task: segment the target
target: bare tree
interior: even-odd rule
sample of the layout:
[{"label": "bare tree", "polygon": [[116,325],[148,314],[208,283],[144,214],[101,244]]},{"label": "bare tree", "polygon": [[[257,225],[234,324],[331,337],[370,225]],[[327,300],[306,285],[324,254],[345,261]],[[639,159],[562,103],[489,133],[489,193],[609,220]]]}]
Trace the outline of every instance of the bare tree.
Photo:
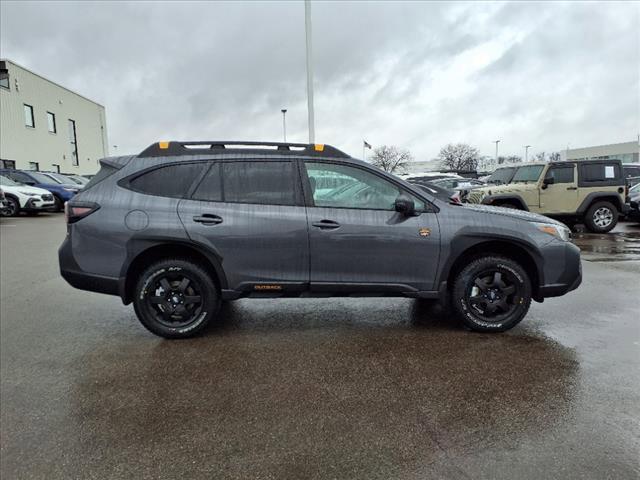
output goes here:
[{"label": "bare tree", "polygon": [[409,162],[413,161],[413,157],[408,150],[400,150],[395,146],[388,146],[384,145],[375,149],[370,160],[372,164],[389,173],[400,173],[406,171]]},{"label": "bare tree", "polygon": [[449,144],[442,148],[439,153],[438,158],[442,167],[447,169],[456,170],[476,170],[480,156],[477,149],[467,144],[461,143],[456,144]]},{"label": "bare tree", "polygon": [[561,156],[560,152],[551,152],[548,157],[550,162],[556,162],[561,160]]},{"label": "bare tree", "polygon": [[521,163],[522,161],[522,157],[514,155],[509,155],[511,156],[499,156],[498,159],[498,163],[499,165],[511,163]]},{"label": "bare tree", "polygon": [[545,152],[540,152],[536,154],[534,158],[534,161],[539,162],[544,162],[546,157]]}]

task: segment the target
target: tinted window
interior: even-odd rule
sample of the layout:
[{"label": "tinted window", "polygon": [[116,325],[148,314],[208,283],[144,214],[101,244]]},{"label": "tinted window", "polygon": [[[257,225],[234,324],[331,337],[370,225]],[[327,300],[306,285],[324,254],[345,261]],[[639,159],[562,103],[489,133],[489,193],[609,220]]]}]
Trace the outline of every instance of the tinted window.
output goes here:
[{"label": "tinted window", "polygon": [[231,202],[278,205],[295,205],[295,184],[296,180],[293,163],[289,162],[250,162],[242,161],[222,163],[224,202]]},{"label": "tinted window", "polygon": [[195,191],[193,195],[193,199],[208,201],[222,201],[222,184],[220,172],[221,165],[219,163],[213,165]]},{"label": "tinted window", "polygon": [[625,176],[626,177],[636,177],[640,176],[640,167],[625,167],[623,168]]},{"label": "tinted window", "polygon": [[567,167],[555,168],[551,168],[547,173],[546,178],[554,178],[555,183],[574,183],[574,166],[565,166]]},{"label": "tinted window", "polygon": [[176,164],[158,168],[147,172],[133,179],[130,183],[130,187],[135,190],[146,194],[170,197],[184,197],[193,183],[206,165],[203,163],[193,163],[189,164]]},{"label": "tinted window", "polygon": [[514,168],[500,168],[502,169],[497,169],[494,173],[489,176],[486,181],[491,184],[505,184],[510,182],[516,169]]},{"label": "tinted window", "polygon": [[620,178],[620,170],[618,164],[596,163],[592,164],[582,164],[581,180],[584,182],[594,182],[609,181]]},{"label": "tinted window", "polygon": [[[314,163],[309,162],[305,164],[312,192],[315,207],[333,207],[358,209],[395,210],[395,201],[402,191],[394,184],[366,170],[348,166],[332,164]],[[424,210],[424,202],[412,196],[417,210]],[[333,177],[338,181],[332,182]]]}]

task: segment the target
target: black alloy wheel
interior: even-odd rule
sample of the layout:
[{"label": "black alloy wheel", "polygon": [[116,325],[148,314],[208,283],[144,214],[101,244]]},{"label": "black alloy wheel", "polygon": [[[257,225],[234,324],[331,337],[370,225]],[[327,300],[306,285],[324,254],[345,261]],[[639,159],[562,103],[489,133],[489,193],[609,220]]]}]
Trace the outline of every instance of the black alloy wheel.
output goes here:
[{"label": "black alloy wheel", "polygon": [[186,259],[169,259],[153,264],[140,275],[135,288],[134,307],[139,320],[149,330],[157,335],[167,338],[187,338],[201,331],[218,312],[220,302],[217,288],[209,273],[198,265]]},{"label": "black alloy wheel", "polygon": [[451,301],[454,309],[465,326],[473,330],[487,332],[500,332],[510,329],[522,320],[528,311],[532,297],[532,291],[531,282],[528,274],[520,264],[510,258],[490,255],[474,259],[456,275],[453,284]]}]

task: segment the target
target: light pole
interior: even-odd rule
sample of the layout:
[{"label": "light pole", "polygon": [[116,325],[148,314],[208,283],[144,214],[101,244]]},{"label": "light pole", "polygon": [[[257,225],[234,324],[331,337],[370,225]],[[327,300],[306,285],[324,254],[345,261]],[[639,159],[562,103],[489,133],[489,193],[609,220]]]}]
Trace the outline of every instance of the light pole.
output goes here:
[{"label": "light pole", "polygon": [[311,12],[311,4],[310,0],[305,0],[305,23],[306,47],[307,86],[308,112],[309,144],[315,144],[315,138],[314,107],[313,86],[313,73],[312,50],[312,35]]},{"label": "light pole", "polygon": [[281,109],[281,110],[283,117],[283,140],[285,144],[287,142],[286,137],[286,115],[287,109]]},{"label": "light pole", "polygon": [[526,145],[524,146],[525,150],[525,163],[528,162],[528,149],[532,146],[530,145]]},{"label": "light pole", "polygon": [[501,140],[499,139],[492,142],[496,144],[495,157],[495,164],[497,167],[498,163],[498,144],[499,144]]}]

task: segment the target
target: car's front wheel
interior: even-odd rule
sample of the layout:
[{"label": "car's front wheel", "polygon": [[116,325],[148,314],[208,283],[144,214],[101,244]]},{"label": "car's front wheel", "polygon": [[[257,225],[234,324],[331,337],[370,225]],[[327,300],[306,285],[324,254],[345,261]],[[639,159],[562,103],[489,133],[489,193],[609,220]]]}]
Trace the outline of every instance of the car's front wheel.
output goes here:
[{"label": "car's front wheel", "polygon": [[208,272],[196,264],[184,259],[169,259],[155,263],[147,268],[140,276],[135,286],[134,308],[141,323],[154,334],[171,339],[192,337],[202,331],[219,312],[220,304],[220,297],[215,284]]},{"label": "car's front wheel", "polygon": [[6,199],[7,204],[6,208],[2,210],[2,216],[18,216],[20,209],[20,205],[17,199],[7,196]]},{"label": "car's front wheel", "polygon": [[524,318],[530,306],[532,294],[531,282],[526,272],[520,264],[508,258],[499,256],[486,256],[475,259],[471,262],[458,273],[454,279],[451,299],[453,308],[464,325],[473,330],[485,332],[502,332],[515,326]]}]

